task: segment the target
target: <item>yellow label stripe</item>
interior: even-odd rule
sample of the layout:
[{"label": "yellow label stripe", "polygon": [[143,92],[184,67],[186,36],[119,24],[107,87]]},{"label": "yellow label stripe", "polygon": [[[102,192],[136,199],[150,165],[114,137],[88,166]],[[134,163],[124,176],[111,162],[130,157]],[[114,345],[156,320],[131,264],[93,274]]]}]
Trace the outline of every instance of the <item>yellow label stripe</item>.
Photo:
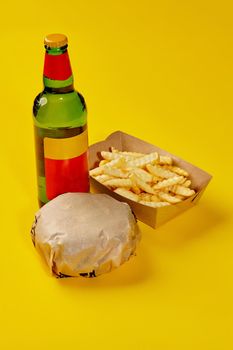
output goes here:
[{"label": "yellow label stripe", "polygon": [[73,137],[68,138],[64,138],[58,139],[45,137],[44,140],[44,157],[48,159],[61,160],[69,159],[74,158],[81,155],[82,154],[87,151],[88,147],[88,141],[87,130],[86,130],[80,134]]}]

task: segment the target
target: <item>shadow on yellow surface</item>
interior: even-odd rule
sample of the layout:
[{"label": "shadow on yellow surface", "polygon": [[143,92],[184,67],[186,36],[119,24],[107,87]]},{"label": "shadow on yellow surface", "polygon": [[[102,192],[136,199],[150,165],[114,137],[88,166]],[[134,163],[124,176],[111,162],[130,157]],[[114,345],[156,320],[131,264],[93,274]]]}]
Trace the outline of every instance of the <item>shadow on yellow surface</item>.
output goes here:
[{"label": "shadow on yellow surface", "polygon": [[218,203],[203,201],[189,210],[155,230],[153,237],[151,237],[150,243],[158,246],[162,246],[171,249],[176,249],[188,244],[192,241],[204,238],[205,235],[211,235],[211,230],[224,223],[229,220],[229,216],[226,211],[222,211],[218,201]]},{"label": "shadow on yellow surface", "polygon": [[153,271],[146,254],[146,247],[142,247],[138,249],[138,253],[136,257],[133,257],[126,263],[110,273],[100,276],[96,278],[72,278],[58,279],[59,285],[64,287],[85,288],[97,288],[99,287],[104,289],[107,288],[112,288],[128,286],[134,286],[138,284],[142,284],[146,282],[146,280],[150,279],[151,275],[156,275],[156,272]]}]

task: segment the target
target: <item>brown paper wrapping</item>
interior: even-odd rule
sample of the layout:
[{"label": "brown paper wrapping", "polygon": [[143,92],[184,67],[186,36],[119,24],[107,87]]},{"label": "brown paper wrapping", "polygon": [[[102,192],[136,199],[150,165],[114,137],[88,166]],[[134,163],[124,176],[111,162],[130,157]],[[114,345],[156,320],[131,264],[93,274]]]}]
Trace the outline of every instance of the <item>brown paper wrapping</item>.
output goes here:
[{"label": "brown paper wrapping", "polygon": [[120,202],[104,194],[72,193],[68,193],[59,196],[48,203],[44,206],[36,213],[35,220],[31,231],[34,244],[39,253],[43,256],[52,273],[59,277],[74,277],[79,276],[94,277],[112,270],[127,261],[135,252],[137,244],[140,238],[140,233],[136,221],[128,204]]}]

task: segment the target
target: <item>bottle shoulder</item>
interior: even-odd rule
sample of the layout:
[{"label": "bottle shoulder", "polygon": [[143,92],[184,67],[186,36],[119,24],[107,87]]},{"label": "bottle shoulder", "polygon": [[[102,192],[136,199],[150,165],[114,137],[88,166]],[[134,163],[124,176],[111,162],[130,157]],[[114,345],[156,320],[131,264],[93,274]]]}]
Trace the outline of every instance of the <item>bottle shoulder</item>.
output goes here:
[{"label": "bottle shoulder", "polygon": [[46,128],[69,128],[86,125],[87,121],[87,113],[86,104],[84,98],[79,92],[75,91],[76,90],[64,93],[50,93],[44,90],[39,94],[35,98],[33,106],[33,114],[34,124],[39,127]]}]

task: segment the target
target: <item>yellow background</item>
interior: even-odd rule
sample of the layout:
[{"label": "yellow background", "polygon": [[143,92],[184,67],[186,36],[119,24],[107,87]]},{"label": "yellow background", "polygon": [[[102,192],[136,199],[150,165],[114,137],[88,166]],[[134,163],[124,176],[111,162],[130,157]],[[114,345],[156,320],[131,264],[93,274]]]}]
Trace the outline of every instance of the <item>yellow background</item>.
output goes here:
[{"label": "yellow background", "polygon": [[[233,349],[232,323],[233,319],[232,286],[233,259],[232,190],[232,122],[233,45],[232,1],[166,1],[122,1],[43,1],[7,1],[1,4],[1,96],[1,180],[0,256],[1,276],[0,299],[0,349],[7,349],[170,349]],[[37,206],[33,132],[31,110],[34,97],[42,88],[43,54],[43,37],[50,32],[65,32],[69,38],[69,51],[77,88],[86,98],[89,114],[89,142],[92,143],[105,138],[111,132],[120,129],[170,151],[211,173],[214,178],[197,206],[156,230],[139,223],[143,237],[136,257],[114,272],[95,279],[56,279],[51,277],[31,243],[30,229]]]}]

